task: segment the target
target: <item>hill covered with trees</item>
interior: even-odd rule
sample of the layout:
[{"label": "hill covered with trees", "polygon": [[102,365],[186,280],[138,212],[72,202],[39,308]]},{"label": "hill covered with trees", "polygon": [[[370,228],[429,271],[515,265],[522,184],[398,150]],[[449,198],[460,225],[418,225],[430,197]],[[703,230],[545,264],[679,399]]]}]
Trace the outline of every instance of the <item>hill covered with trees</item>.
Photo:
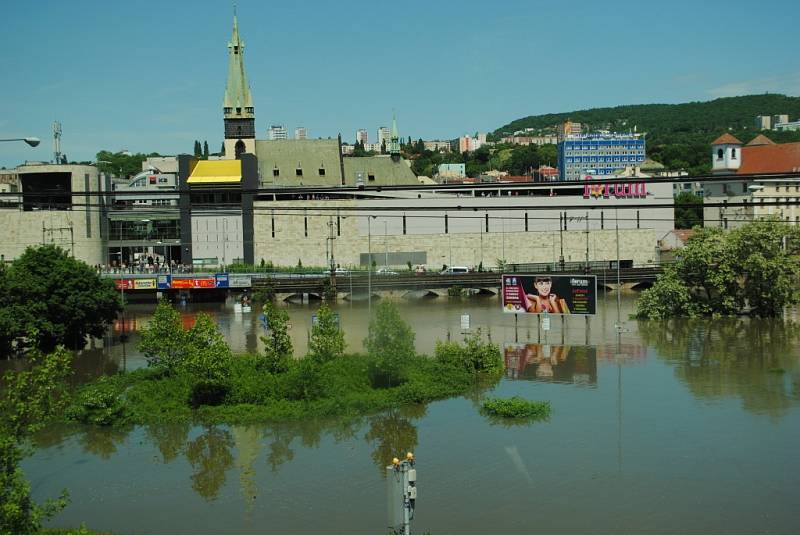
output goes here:
[{"label": "hill covered with trees", "polygon": [[[497,129],[493,134],[494,140],[529,128],[531,135],[555,132],[555,126],[568,120],[585,124],[584,130],[594,131],[602,129],[619,132],[635,131],[647,134],[647,153],[649,157],[663,164],[670,169],[684,169],[695,175],[710,171],[710,142],[724,132],[730,132],[746,143],[761,132],[755,128],[755,117],[759,115],[789,114],[791,121],[800,118],[800,98],[777,94],[764,94],[721,98],[705,102],[694,102],[678,104],[658,104],[628,105],[531,116],[515,120]],[[800,141],[800,132],[780,132],[770,131],[764,133],[775,142]]]}]

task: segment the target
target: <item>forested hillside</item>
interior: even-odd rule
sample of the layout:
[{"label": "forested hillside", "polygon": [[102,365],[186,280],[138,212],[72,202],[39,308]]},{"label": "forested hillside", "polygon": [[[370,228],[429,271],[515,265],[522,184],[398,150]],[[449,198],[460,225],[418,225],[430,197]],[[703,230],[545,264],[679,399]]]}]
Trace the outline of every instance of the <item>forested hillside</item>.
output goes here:
[{"label": "forested hillside", "polygon": [[[541,133],[553,132],[554,126],[567,120],[583,123],[591,130],[606,129],[619,132],[635,131],[647,133],[647,153],[649,157],[664,164],[671,169],[684,169],[693,174],[708,172],[710,165],[710,142],[724,132],[731,132],[746,143],[758,133],[754,125],[755,117],[759,115],[788,114],[791,120],[800,120],[800,98],[777,94],[766,94],[724,98],[706,102],[695,102],[680,104],[661,104],[629,105],[610,108],[598,108],[568,112],[525,117],[498,128],[494,133],[497,138],[528,128]],[[765,134],[776,142],[800,141],[800,132],[770,132]]]}]

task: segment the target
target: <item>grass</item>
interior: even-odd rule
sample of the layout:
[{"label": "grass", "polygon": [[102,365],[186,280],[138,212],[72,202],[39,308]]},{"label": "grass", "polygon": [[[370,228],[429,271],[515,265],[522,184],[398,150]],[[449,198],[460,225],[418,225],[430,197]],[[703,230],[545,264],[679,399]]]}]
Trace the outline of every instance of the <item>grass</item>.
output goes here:
[{"label": "grass", "polygon": [[488,398],[482,402],[481,412],[491,417],[507,419],[521,420],[544,419],[549,418],[551,411],[551,406],[549,402],[527,400],[517,396],[509,398]]},{"label": "grass", "polygon": [[[143,369],[102,378],[81,388],[76,394],[66,413],[68,420],[98,425],[143,424],[194,421],[210,424],[240,424],[334,416],[352,416],[412,404],[428,402],[472,392],[476,384],[476,375],[460,367],[421,356],[413,357],[406,362],[403,384],[389,388],[377,388],[373,386],[370,373],[376,363],[367,355],[351,354],[313,368],[296,360],[286,373],[273,374],[261,368],[258,356],[245,355],[234,358],[224,401],[216,406],[203,405],[194,410],[189,403],[192,385],[187,377],[179,375],[168,376],[151,369]],[[479,378],[484,387],[494,386],[502,373],[495,372]]]}]

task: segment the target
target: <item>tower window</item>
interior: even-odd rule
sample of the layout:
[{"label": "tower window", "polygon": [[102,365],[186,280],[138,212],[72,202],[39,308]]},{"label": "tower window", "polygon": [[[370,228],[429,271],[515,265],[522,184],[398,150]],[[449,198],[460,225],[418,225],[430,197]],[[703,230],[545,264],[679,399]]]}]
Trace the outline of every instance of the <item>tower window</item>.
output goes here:
[{"label": "tower window", "polygon": [[241,114],[241,107],[237,107],[236,109],[236,113],[239,114]]},{"label": "tower window", "polygon": [[375,175],[373,174],[368,174],[368,181],[374,181],[375,179]]},{"label": "tower window", "polygon": [[318,171],[319,172],[319,176],[325,176],[326,174],[325,168],[321,167],[320,167]]},{"label": "tower window", "polygon": [[224,113],[228,114],[232,113],[232,107],[225,107],[224,109]]},{"label": "tower window", "polygon": [[723,159],[723,149],[719,148],[717,152],[717,159]]},{"label": "tower window", "polygon": [[254,113],[254,108],[252,107],[246,107],[245,109],[246,113]]},{"label": "tower window", "polygon": [[279,177],[280,173],[279,169],[277,168],[273,168],[272,173],[273,173],[273,177]]},{"label": "tower window", "polygon": [[732,159],[735,159],[737,157],[736,154],[736,148],[732,148],[731,151],[731,155]]},{"label": "tower window", "polygon": [[296,176],[301,177],[303,176],[303,172],[302,168],[296,168]]}]

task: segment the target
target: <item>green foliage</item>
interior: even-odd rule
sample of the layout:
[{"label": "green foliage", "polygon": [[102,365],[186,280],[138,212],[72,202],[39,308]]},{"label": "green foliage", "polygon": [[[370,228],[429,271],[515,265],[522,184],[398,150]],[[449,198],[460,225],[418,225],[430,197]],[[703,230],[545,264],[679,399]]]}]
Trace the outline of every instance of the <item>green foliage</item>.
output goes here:
[{"label": "green foliage", "polygon": [[114,424],[123,418],[124,404],[117,384],[108,377],[108,375],[100,378],[91,385],[84,388],[77,394],[67,413],[67,418],[83,423],[105,426]]},{"label": "green foliage", "polygon": [[[106,330],[121,308],[119,296],[111,280],[103,279],[88,265],[71,257],[67,252],[53,245],[30,247],[7,268],[0,269],[0,295],[3,305],[0,315],[0,350],[6,355],[15,350],[20,352],[30,345],[47,353],[62,344],[72,349],[83,348],[87,336],[102,337]],[[29,335],[35,332],[35,338]]]},{"label": "green foliage", "polygon": [[675,206],[674,210],[675,224],[675,229],[690,229],[696,226],[703,226],[703,202],[702,197],[690,192],[682,192],[675,197]]},{"label": "green foliage", "polygon": [[373,385],[393,386],[401,383],[405,380],[404,373],[407,362],[416,355],[414,347],[414,333],[408,324],[401,318],[396,306],[388,301],[383,301],[378,305],[375,316],[370,320],[368,336],[364,341],[364,345],[370,357],[374,359],[376,365],[373,370]]},{"label": "green foliage", "polygon": [[481,331],[479,328],[475,333],[468,335],[463,345],[457,342],[447,342],[437,341],[435,349],[435,357],[437,361],[447,366],[452,366],[463,369],[471,373],[489,373],[493,374],[502,373],[504,366],[499,346],[489,341],[484,342],[481,335]]},{"label": "green foliage", "polygon": [[323,364],[341,357],[344,353],[345,345],[344,334],[339,328],[334,314],[327,305],[323,304],[317,312],[317,322],[312,328],[308,358],[319,364]]},{"label": "green foliage", "polygon": [[293,349],[290,337],[288,333],[288,314],[285,309],[280,308],[272,303],[267,303],[264,307],[264,313],[267,319],[269,330],[267,335],[260,338],[265,345],[263,365],[270,373],[282,373],[287,371],[293,358]]},{"label": "green foliage", "polygon": [[168,374],[174,373],[182,364],[186,357],[188,349],[188,334],[183,330],[179,313],[174,308],[167,300],[161,300],[158,305],[150,322],[146,328],[142,329],[139,347],[147,362],[148,366],[162,370]]},{"label": "green foliage", "polygon": [[551,406],[549,402],[527,400],[517,396],[509,398],[488,398],[482,403],[481,410],[484,414],[501,418],[518,419],[545,419],[549,417],[551,412]]},{"label": "green foliage", "polygon": [[51,517],[67,505],[66,490],[59,498],[39,505],[32,500],[30,487],[20,467],[20,463],[27,453],[26,440],[52,416],[59,413],[65,405],[65,380],[71,372],[70,354],[61,348],[47,356],[33,350],[29,357],[32,365],[30,371],[8,372],[3,378],[3,389],[0,393],[0,534],[38,534],[43,520]]},{"label": "green foliage", "polygon": [[[147,157],[144,153],[128,154],[121,152],[112,153],[106,150],[101,150],[96,155],[97,167],[100,172],[117,176],[123,178],[130,177],[142,171],[142,164]],[[149,155],[152,156],[158,156],[157,152]]]},{"label": "green foliage", "polygon": [[182,367],[187,372],[195,379],[200,382],[213,383],[225,383],[230,376],[230,365],[232,357],[231,351],[219,329],[210,316],[201,312],[197,317],[195,324],[187,333],[188,351]]},{"label": "green foliage", "polygon": [[727,233],[718,228],[698,228],[687,244],[678,254],[674,268],[666,270],[653,287],[642,293],[637,304],[636,317],[644,319],[679,316],[712,315],[728,316],[744,313],[762,317],[780,316],[784,308],[800,302],[798,287],[800,280],[800,269],[793,255],[800,252],[800,229],[777,220],[764,220],[751,223]]}]

